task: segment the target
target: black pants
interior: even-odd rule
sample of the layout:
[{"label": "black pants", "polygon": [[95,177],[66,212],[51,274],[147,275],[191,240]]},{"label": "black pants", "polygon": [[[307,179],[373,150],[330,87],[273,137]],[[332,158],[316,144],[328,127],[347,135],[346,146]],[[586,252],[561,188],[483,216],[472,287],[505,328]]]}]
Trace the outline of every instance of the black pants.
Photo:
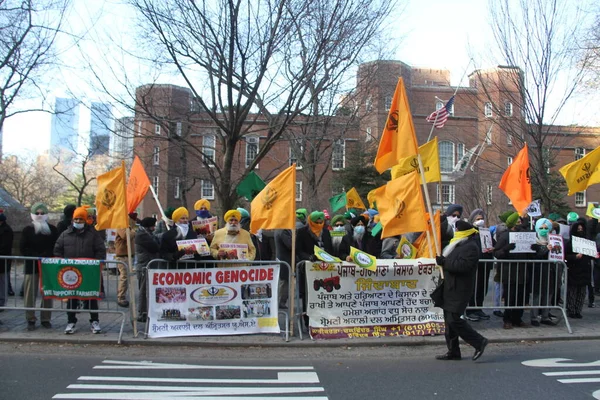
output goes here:
[{"label": "black pants", "polygon": [[461,354],[459,344],[459,338],[461,338],[476,349],[480,349],[484,337],[472,328],[467,321],[460,318],[461,314],[459,313],[454,313],[444,310],[445,332],[445,337],[449,353],[453,355],[460,356]]},{"label": "black pants", "polygon": [[[478,265],[476,278],[475,289],[472,297],[469,303],[469,307],[479,307],[483,306],[484,299],[487,294],[488,290],[489,275],[491,268],[491,264],[483,263],[479,263]],[[471,311],[477,311],[475,310],[468,310]]]},{"label": "black pants", "polygon": [[[503,283],[503,294],[505,302],[504,302],[506,307],[523,306],[525,301],[525,285],[519,284],[520,285],[512,284],[508,285]],[[505,309],[504,314],[503,321],[515,325],[519,325],[522,323],[523,309]]]},{"label": "black pants", "polygon": [[[98,310],[98,300],[83,300],[83,308],[91,310]],[[77,309],[79,306],[80,300],[76,299],[69,299],[67,307],[68,309],[73,310]],[[67,312],[68,323],[77,323],[76,312]],[[97,313],[90,312],[90,323],[94,321],[99,321],[99,317]]]}]

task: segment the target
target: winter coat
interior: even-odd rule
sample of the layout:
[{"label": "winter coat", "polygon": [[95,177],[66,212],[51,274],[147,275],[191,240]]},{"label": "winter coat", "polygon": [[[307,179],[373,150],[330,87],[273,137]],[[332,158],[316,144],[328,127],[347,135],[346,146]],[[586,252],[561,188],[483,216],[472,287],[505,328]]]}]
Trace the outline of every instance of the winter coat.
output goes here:
[{"label": "winter coat", "polygon": [[91,226],[86,224],[82,230],[76,230],[72,225],[63,232],[58,238],[54,247],[54,256],[62,258],[82,258],[102,260],[106,260],[106,249],[105,242],[97,231]]},{"label": "winter coat", "polygon": [[[505,285],[514,284],[522,285],[526,283],[527,269],[527,263],[518,263],[505,262],[503,263],[498,263],[497,265],[500,277],[500,281]],[[494,257],[500,260],[524,259],[524,254],[518,253],[510,253],[509,235],[510,231],[505,231],[497,235],[497,240],[493,250]]]},{"label": "winter coat", "polygon": [[[577,254],[573,252],[571,240],[568,240],[565,246],[565,256],[567,263],[568,270],[567,283],[570,286],[586,286],[591,284],[592,264],[593,258],[585,255],[578,259]],[[577,229],[582,223],[578,222],[571,225],[570,234],[571,238],[577,233]],[[585,231],[586,226],[583,223]]]},{"label": "winter coat", "polygon": [[[0,255],[7,256],[12,255],[12,249],[14,236],[12,228],[5,222],[0,226]],[[0,260],[0,274],[4,274],[11,266],[13,260]]]},{"label": "winter coat", "polygon": [[158,239],[150,232],[143,227],[140,227],[136,233],[134,241],[135,241],[135,253],[137,261],[135,267],[136,270],[141,270],[146,267],[149,261],[159,258],[159,246]]},{"label": "winter coat", "polygon": [[443,309],[452,313],[463,314],[474,292],[477,267],[480,253],[479,239],[479,235],[472,235],[465,240],[459,243],[445,259],[443,263],[444,281],[445,279],[443,295],[444,300]]},{"label": "winter coat", "polygon": [[[287,229],[280,229],[275,231],[274,237],[276,256],[278,260],[288,263],[290,266],[290,268],[294,268],[294,263],[293,265],[291,260],[292,242],[292,234],[291,230]],[[289,272],[287,268],[283,267],[280,270],[280,279],[287,281],[289,278]]]},{"label": "winter coat", "polygon": [[330,254],[333,252],[331,237],[329,231],[325,227],[322,231],[320,240],[310,230],[309,226],[305,225],[297,230],[296,241],[296,250],[298,255],[298,259],[302,261],[310,260],[314,254],[314,247],[315,245],[321,248]]},{"label": "winter coat", "polygon": [[[128,257],[127,244],[127,234],[126,229],[119,229],[116,231],[115,244],[115,253],[117,257]],[[135,254],[135,232],[130,229],[130,237],[132,249],[131,250],[132,254]]]},{"label": "winter coat", "polygon": [[[50,231],[50,235],[37,234],[36,235],[34,225],[28,225],[23,229],[20,242],[20,252],[22,256],[31,257],[53,257],[54,253],[54,247],[59,236],[58,230],[54,225],[48,224]],[[31,260],[25,260],[25,274],[33,274],[38,262]]]},{"label": "winter coat", "polygon": [[[169,230],[163,233],[160,237],[160,247],[159,252],[162,259],[169,261],[177,261],[184,253],[178,251],[177,242],[177,237],[178,233],[177,226],[173,225]],[[197,235],[195,231],[190,227],[187,234],[185,238],[179,240],[186,240],[197,239]]]}]

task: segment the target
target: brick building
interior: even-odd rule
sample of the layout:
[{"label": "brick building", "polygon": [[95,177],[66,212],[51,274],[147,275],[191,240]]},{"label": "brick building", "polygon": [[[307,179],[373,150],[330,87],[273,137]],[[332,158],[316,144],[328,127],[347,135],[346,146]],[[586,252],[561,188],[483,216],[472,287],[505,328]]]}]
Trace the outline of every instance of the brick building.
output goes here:
[{"label": "brick building", "polygon": [[[419,145],[428,141],[432,125],[424,120],[434,109],[441,108],[457,89],[449,85],[450,72],[446,70],[414,68],[402,62],[381,60],[363,64],[358,68],[356,90],[343,100],[343,106],[356,112],[356,119],[340,116],[330,118],[326,126],[317,127],[322,140],[317,144],[303,131],[306,121],[300,116],[254,171],[267,181],[293,162],[297,162],[297,205],[313,209],[328,207],[327,199],[340,191],[335,179],[337,171],[346,168],[347,157],[361,144],[376,147],[385,123],[398,77],[404,78]],[[436,129],[431,133],[438,136],[443,183],[429,184],[428,188],[433,207],[439,208],[451,203],[463,203],[467,212],[482,207],[495,223],[495,216],[512,207],[498,186],[501,176],[521,146],[518,132],[529,128],[522,116],[518,86],[509,84],[522,72],[516,67],[501,67],[474,71],[469,77],[469,87],[458,87],[451,116],[442,129]],[[147,85],[137,89],[138,106],[135,118],[135,151],[143,161],[163,207],[185,205],[191,210],[195,201],[200,198],[216,199],[216,188],[210,180],[211,169],[201,162],[200,157],[218,161],[223,150],[217,139],[218,131],[213,123],[195,107],[193,97],[188,89],[171,85]],[[550,131],[549,149],[530,148],[530,152],[554,151],[557,155],[551,169],[555,169],[582,156],[600,145],[600,128],[553,126]],[[251,115],[254,122],[244,141],[235,150],[232,179],[237,183],[269,135],[267,120]],[[584,215],[587,202],[600,200],[600,188],[592,186],[586,191],[565,199],[572,209]],[[454,168],[467,152],[478,146],[466,171],[457,173]],[[149,194],[140,207],[142,215],[158,214],[158,209]],[[214,204],[218,214],[219,204]]]}]

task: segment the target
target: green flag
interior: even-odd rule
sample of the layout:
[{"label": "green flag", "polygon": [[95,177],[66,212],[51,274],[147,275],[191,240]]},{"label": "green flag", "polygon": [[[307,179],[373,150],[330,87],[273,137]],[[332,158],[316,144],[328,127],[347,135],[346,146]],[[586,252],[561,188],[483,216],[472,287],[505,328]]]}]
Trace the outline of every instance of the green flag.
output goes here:
[{"label": "green flag", "polygon": [[371,235],[374,237],[381,231],[383,227],[381,223],[382,222],[378,222],[372,229],[371,231]]},{"label": "green flag", "polygon": [[332,212],[333,213],[334,213],[338,210],[346,206],[347,199],[346,198],[346,193],[341,193],[330,198],[329,201]]},{"label": "green flag", "polygon": [[252,201],[255,196],[263,190],[266,186],[265,182],[252,170],[238,185],[236,188],[236,191],[239,196],[244,197],[249,201]]},{"label": "green flag", "polygon": [[101,285],[101,262],[97,260],[46,258],[40,261],[41,274],[42,282],[41,282],[43,297],[46,298],[63,299],[74,298],[82,300],[94,299],[99,300],[101,299],[100,289]]}]

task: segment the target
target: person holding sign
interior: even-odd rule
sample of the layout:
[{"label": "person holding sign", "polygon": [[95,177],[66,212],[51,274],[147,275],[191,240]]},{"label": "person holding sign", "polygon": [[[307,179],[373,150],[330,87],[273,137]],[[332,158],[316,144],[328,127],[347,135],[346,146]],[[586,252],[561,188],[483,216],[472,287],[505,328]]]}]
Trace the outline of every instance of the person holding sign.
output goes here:
[{"label": "person holding sign", "polygon": [[[476,209],[469,215],[469,221],[476,229],[481,230],[480,234],[481,248],[482,253],[479,259],[493,259],[493,242],[488,228],[487,234],[484,234],[484,229],[486,225],[485,221],[486,215],[482,209]],[[476,289],[469,303],[471,307],[482,307],[484,299],[487,294],[489,277],[492,265],[491,263],[479,263],[476,276]],[[480,309],[467,310],[465,315],[470,321],[489,320],[491,317]]]},{"label": "person holding sign", "polygon": [[[168,264],[168,268],[176,268],[180,267],[175,263],[187,253],[184,249],[180,250],[176,241],[197,239],[197,235],[192,228],[190,229],[188,210],[184,207],[180,207],[172,212],[172,218],[174,225],[160,237],[160,251],[161,258],[172,262]],[[194,258],[197,258],[195,254]]]},{"label": "person holding sign", "polygon": [[[533,263],[533,272],[531,282],[533,291],[532,306],[546,306],[550,305],[555,291],[555,281],[556,269],[554,263],[542,262],[537,261]],[[534,260],[548,260],[548,254],[552,247],[549,243],[548,237],[549,233],[552,228],[552,224],[550,220],[546,218],[541,218],[536,221],[535,226],[537,237],[536,243],[531,245],[531,249],[536,252]],[[556,325],[556,321],[550,317],[548,308],[539,308],[531,307],[531,324],[534,326],[540,326],[539,316],[541,313],[541,323],[548,325]]]},{"label": "person holding sign", "polygon": [[216,217],[213,217],[210,212],[210,202],[206,199],[200,199],[194,204],[194,208],[196,215],[196,221],[202,221],[203,225],[203,231],[201,232],[196,231],[197,236],[205,238],[208,244],[210,244],[212,240],[214,233],[210,228],[211,224],[217,224]]},{"label": "person holding sign", "polygon": [[371,236],[366,234],[366,226],[369,220],[363,215],[359,215],[351,219],[351,224],[353,228],[353,233],[347,233],[342,240],[339,249],[339,258],[351,262],[352,258],[350,255],[350,247],[355,247],[368,253],[367,247],[368,247]]},{"label": "person holding sign", "polygon": [[573,247],[573,237],[586,239],[586,223],[583,221],[576,221],[571,226],[570,234],[572,239],[566,243],[566,257],[568,268],[567,291],[567,305],[566,303],[567,314],[569,318],[582,318],[582,311],[585,299],[587,287],[591,282],[592,264],[593,258],[587,255],[574,252]]},{"label": "person holding sign", "polygon": [[456,230],[453,238],[443,251],[443,255],[435,257],[437,264],[443,268],[445,280],[443,294],[444,301],[443,305],[445,326],[445,337],[448,350],[445,354],[435,357],[439,360],[458,360],[462,359],[459,344],[459,337],[476,349],[472,359],[476,360],[481,357],[488,343],[487,339],[473,329],[466,320],[461,318],[474,291],[476,274],[480,253],[478,231],[472,225],[464,221],[460,220],[455,223]]},{"label": "person holding sign", "polygon": [[237,210],[228,210],[224,216],[224,221],[226,222],[226,226],[216,231],[210,247],[212,257],[217,260],[224,260],[229,258],[226,250],[220,248],[221,244],[243,244],[247,245],[247,252],[245,260],[254,261],[256,256],[256,249],[253,243],[249,232],[240,227],[241,213]]}]

